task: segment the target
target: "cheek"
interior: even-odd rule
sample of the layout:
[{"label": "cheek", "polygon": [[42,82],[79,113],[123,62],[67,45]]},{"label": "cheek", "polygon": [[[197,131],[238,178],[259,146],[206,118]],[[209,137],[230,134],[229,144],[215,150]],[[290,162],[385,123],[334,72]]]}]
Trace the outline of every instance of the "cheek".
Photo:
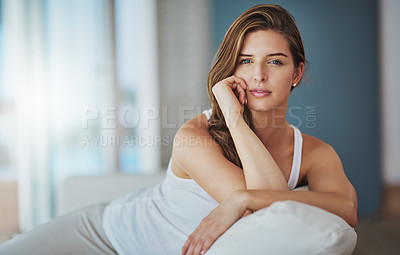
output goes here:
[{"label": "cheek", "polygon": [[245,71],[242,69],[238,69],[240,70],[236,70],[234,73],[235,76],[240,78],[244,80],[248,86],[251,79],[251,72]]},{"label": "cheek", "polygon": [[277,86],[282,87],[282,89],[290,88],[292,84],[291,85],[293,74],[290,70],[282,70],[282,72],[278,72],[274,74],[276,75],[270,75],[269,79],[270,78],[273,84],[273,85]]},{"label": "cheek", "polygon": [[292,77],[290,76],[285,76],[287,77],[282,77],[280,80],[280,82],[281,86],[286,88],[287,86],[290,90],[292,79]]}]

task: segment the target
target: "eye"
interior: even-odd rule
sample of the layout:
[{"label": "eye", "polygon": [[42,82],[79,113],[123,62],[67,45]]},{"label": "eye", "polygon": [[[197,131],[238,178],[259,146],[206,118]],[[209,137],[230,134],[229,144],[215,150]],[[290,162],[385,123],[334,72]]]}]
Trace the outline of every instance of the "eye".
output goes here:
[{"label": "eye", "polygon": [[240,60],[239,64],[248,64],[252,62],[248,59],[242,59],[244,60]]},{"label": "eye", "polygon": [[269,62],[273,64],[276,65],[282,65],[283,63],[279,60],[273,60]]}]

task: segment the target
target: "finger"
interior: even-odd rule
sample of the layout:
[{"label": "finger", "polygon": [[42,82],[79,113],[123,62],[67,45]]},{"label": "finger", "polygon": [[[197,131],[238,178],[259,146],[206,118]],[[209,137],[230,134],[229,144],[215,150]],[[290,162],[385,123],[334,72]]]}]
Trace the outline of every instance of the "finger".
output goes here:
[{"label": "finger", "polygon": [[238,84],[244,89],[247,89],[247,85],[244,79],[238,77],[233,75],[233,78],[234,76],[237,80],[241,80],[240,81]]},{"label": "finger", "polygon": [[239,89],[242,90],[240,92],[242,97],[242,101],[244,105],[246,97],[246,92],[243,88]]},{"label": "finger", "polygon": [[244,104],[245,100],[246,94],[245,90],[240,86],[237,86],[236,90],[238,94],[240,103]]},{"label": "finger", "polygon": [[204,242],[202,239],[196,246],[193,252],[193,254],[198,255],[200,254],[203,249],[203,246]]},{"label": "finger", "polygon": [[253,213],[254,212],[250,210],[246,210],[242,217],[242,218],[249,215]]},{"label": "finger", "polygon": [[191,244],[191,237],[189,236],[184,245],[182,248],[181,253],[181,255],[186,255],[189,248]]},{"label": "finger", "polygon": [[194,250],[194,254],[198,255],[199,254],[205,253],[204,248],[204,246],[207,240],[210,239],[211,235],[209,231],[205,231],[199,239],[198,239],[196,247]]},{"label": "finger", "polygon": [[246,94],[242,87],[239,85],[235,83],[231,85],[232,88],[234,93],[238,99],[241,104],[244,104],[245,102],[245,94]]},{"label": "finger", "polygon": [[247,89],[247,85],[245,84],[244,80],[243,80],[239,78],[236,79],[238,79],[242,81],[243,82],[238,83],[234,83],[234,87],[232,84],[232,88],[235,88],[236,92],[237,90],[240,96],[241,94],[241,103],[245,102],[244,101],[245,96],[246,94],[245,90]]},{"label": "finger", "polygon": [[190,246],[190,243],[185,243],[185,245],[183,247],[181,251],[181,255],[186,255],[188,250]]},{"label": "finger", "polygon": [[193,245],[191,245],[188,250],[186,254],[184,255],[192,255],[193,253]]},{"label": "finger", "polygon": [[192,255],[195,254],[194,251],[197,245],[197,241],[195,241],[193,240],[190,244],[190,246],[189,246],[186,254]]},{"label": "finger", "polygon": [[192,254],[191,252],[193,249],[193,247],[196,242],[196,238],[198,231],[199,230],[195,230],[188,238],[183,247],[182,250],[181,254],[184,255],[188,254]]},{"label": "finger", "polygon": [[238,96],[239,96],[240,93],[239,92],[236,88],[235,90],[233,90],[235,95]]},{"label": "finger", "polygon": [[247,88],[246,84],[244,80],[236,76],[233,75],[229,77],[225,79],[225,80],[231,84],[231,85],[235,83],[240,85],[243,89],[246,89]]},{"label": "finger", "polygon": [[204,231],[202,227],[200,226],[191,234],[190,239],[190,243],[186,254],[196,254],[195,251],[196,247],[200,245],[202,246],[203,241],[202,240],[202,236],[204,235]]},{"label": "finger", "polygon": [[216,240],[217,238],[215,236],[211,235],[209,235],[205,241],[203,247],[203,251],[205,254],[208,250]]}]

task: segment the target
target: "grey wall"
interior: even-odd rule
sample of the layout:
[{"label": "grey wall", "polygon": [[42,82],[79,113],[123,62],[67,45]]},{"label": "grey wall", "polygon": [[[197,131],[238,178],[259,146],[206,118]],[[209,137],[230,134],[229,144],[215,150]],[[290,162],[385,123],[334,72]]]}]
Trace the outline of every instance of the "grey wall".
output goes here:
[{"label": "grey wall", "polygon": [[400,94],[400,88],[398,81],[399,66],[398,62],[400,58],[400,15],[400,1],[396,0],[379,0],[379,16],[380,38],[379,49],[380,47],[380,71],[381,69],[380,77],[381,119],[381,157],[383,177],[383,184],[390,186],[400,186],[400,131],[400,114],[397,113],[400,106],[399,96]]},{"label": "grey wall", "polygon": [[[333,146],[341,158],[347,175],[355,187],[358,195],[359,203],[359,214],[370,214],[377,211],[380,201],[380,178],[378,96],[377,20],[377,0],[353,1],[322,1],[316,0],[302,1],[292,0],[290,1],[271,1],[267,2],[281,5],[292,13],[296,20],[304,41],[306,56],[310,63],[310,68],[307,75],[308,81],[308,86],[304,84],[293,92],[289,101],[288,114],[288,121],[297,126],[305,133],[315,136],[325,141]],[[254,5],[266,3],[266,1],[212,0],[212,7],[214,30],[214,51],[220,43],[227,29],[234,20],[243,12]]]},{"label": "grey wall", "polygon": [[159,46],[160,96],[161,134],[162,140],[168,142],[161,145],[161,160],[162,168],[166,169],[171,155],[173,139],[178,129],[186,122],[202,112],[201,111],[209,108],[209,102],[206,89],[206,82],[208,71],[210,66],[211,52],[210,24],[209,1],[185,0],[161,0],[157,1],[159,37],[158,42]]}]

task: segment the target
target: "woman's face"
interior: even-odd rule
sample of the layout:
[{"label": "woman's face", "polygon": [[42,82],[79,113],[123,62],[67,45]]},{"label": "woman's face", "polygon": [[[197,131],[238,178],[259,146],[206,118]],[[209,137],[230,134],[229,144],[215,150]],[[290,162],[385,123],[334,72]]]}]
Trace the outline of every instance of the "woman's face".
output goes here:
[{"label": "woman's face", "polygon": [[269,111],[273,109],[286,108],[291,86],[300,80],[304,65],[302,63],[300,68],[294,68],[293,58],[290,52],[288,43],[285,37],[279,33],[271,30],[259,30],[246,35],[239,57],[239,63],[234,73],[238,77],[244,79],[248,87],[246,94],[248,102],[248,106],[251,110],[258,111]]}]

